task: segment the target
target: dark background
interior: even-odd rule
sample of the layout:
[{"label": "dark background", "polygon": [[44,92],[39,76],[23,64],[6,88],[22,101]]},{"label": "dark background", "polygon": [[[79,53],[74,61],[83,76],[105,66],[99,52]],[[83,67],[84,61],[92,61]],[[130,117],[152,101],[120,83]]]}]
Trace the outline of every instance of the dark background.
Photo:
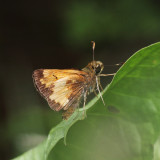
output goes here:
[{"label": "dark background", "polygon": [[[105,64],[113,64],[126,61],[134,52],[148,45],[159,41],[160,31],[160,2],[155,0],[110,0],[106,1],[102,0],[70,1],[22,1],[9,1],[1,2],[0,8],[2,17],[0,25],[0,66],[1,70],[0,77],[0,152],[0,159],[4,160],[13,158],[39,143],[45,138],[51,128],[61,120],[61,115],[50,110],[47,104],[35,90],[32,79],[32,73],[35,69],[42,68],[83,68],[88,62],[92,60],[91,40],[96,41],[96,47],[95,54],[96,60],[100,60]],[[106,67],[103,73],[111,73],[116,71],[117,67]],[[105,87],[110,79],[103,78],[102,82]]]}]

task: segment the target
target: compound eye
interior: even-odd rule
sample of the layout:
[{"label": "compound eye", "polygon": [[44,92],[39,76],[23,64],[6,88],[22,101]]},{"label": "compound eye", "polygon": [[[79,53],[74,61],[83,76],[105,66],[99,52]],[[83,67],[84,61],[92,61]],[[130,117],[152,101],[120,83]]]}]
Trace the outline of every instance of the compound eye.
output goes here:
[{"label": "compound eye", "polygon": [[99,66],[98,65],[95,69],[95,73],[97,74],[101,72],[101,67]]}]

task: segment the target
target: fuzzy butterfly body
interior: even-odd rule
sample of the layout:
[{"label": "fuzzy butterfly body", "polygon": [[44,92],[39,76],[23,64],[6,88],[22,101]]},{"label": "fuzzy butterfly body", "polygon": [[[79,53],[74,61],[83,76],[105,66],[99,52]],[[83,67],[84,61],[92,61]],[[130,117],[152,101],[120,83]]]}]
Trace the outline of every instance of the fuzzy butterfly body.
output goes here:
[{"label": "fuzzy butterfly body", "polygon": [[99,61],[91,61],[86,67],[81,70],[71,69],[61,69],[63,70],[55,69],[39,69],[34,71],[33,76],[34,81],[37,89],[40,93],[47,101],[51,109],[58,111],[63,110],[63,119],[68,119],[73,112],[74,112],[77,107],[79,107],[80,100],[84,97],[84,105],[85,107],[86,97],[91,92],[95,91],[95,88],[99,87],[100,83],[100,78],[99,76],[103,69],[103,63]]}]

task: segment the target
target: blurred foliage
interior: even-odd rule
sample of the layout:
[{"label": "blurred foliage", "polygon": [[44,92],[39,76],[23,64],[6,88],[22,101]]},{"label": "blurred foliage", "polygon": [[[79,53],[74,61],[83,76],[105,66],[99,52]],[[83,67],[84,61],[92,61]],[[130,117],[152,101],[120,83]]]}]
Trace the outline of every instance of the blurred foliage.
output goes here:
[{"label": "blurred foliage", "polygon": [[[1,54],[0,63],[1,70],[0,97],[0,132],[1,136],[0,151],[0,159],[6,160],[17,156],[21,153],[38,144],[46,137],[50,129],[54,125],[58,124],[61,120],[60,114],[54,112],[49,109],[47,103],[39,96],[34,87],[32,79],[32,73],[34,69],[41,68],[82,68],[92,59],[91,48],[89,44],[91,40],[96,40],[96,59],[101,60],[106,64],[111,64],[123,62],[133,53],[138,49],[153,43],[159,41],[160,31],[160,23],[159,19],[160,11],[160,2],[155,0],[124,0],[104,1],[100,0],[74,1],[33,1],[29,0],[27,1],[4,1],[1,5],[2,19],[0,29],[0,56]],[[116,70],[111,67],[106,67],[103,73],[112,73]],[[104,78],[103,84],[108,84],[110,80]]]},{"label": "blurred foliage", "polygon": [[155,7],[152,1],[127,0],[123,0],[119,1],[118,0],[114,1],[105,1],[79,2],[75,1],[68,7],[66,13],[66,22],[64,27],[64,31],[66,36],[67,43],[76,45],[85,46],[87,41],[94,40],[102,42],[107,40],[113,42],[121,40],[135,40],[138,38],[152,38],[160,35],[159,29],[160,27],[159,15],[160,13],[158,7]]}]

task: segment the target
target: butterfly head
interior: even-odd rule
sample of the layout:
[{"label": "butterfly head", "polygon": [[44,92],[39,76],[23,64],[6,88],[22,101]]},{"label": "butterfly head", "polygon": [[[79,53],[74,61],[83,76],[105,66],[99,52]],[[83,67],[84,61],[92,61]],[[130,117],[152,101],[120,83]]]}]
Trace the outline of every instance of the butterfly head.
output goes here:
[{"label": "butterfly head", "polygon": [[99,75],[103,70],[104,66],[102,62],[100,61],[93,61],[89,63],[88,66],[90,69],[91,70],[96,74],[94,75]]}]

